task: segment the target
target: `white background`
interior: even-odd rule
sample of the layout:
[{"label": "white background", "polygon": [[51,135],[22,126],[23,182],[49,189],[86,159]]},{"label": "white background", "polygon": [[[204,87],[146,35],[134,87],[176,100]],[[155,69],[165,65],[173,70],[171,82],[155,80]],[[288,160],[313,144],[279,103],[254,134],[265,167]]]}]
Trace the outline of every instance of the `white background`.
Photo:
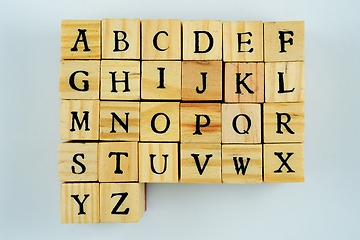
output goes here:
[{"label": "white background", "polygon": [[[172,2],[164,0],[141,1],[133,0],[101,1],[97,0],[27,1],[11,1],[1,0],[0,5],[0,157],[0,239],[302,239],[360,239],[360,174],[359,139],[360,129],[359,90],[360,22],[359,1],[317,1],[313,0],[291,1],[247,1],[233,0],[205,1],[185,0]],[[295,184],[227,185],[214,185],[148,184],[147,211],[139,224],[60,224],[59,195],[59,185],[57,173],[57,148],[59,141],[59,110],[58,87],[60,48],[60,23],[62,19],[99,19],[104,18],[129,18],[152,19],[158,18],[238,20],[252,20],[273,21],[304,20],[306,27],[306,98],[305,183]]]}]

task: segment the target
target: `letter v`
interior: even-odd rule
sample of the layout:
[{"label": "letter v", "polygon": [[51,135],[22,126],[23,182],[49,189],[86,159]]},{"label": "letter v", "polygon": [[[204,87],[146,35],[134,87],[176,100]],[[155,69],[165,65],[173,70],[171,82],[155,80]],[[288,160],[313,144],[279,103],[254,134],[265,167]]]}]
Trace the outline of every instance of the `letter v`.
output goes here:
[{"label": "letter v", "polygon": [[212,154],[205,155],[206,159],[202,167],[201,167],[199,159],[199,154],[191,154],[192,158],[193,157],[197,167],[199,174],[202,175],[209,161],[209,159],[214,155]]}]

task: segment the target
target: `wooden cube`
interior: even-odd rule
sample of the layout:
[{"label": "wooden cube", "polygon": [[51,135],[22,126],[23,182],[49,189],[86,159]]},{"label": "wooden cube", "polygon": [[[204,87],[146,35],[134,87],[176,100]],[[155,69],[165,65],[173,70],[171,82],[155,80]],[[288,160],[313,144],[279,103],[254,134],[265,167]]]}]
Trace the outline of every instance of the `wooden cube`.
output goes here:
[{"label": "wooden cube", "polygon": [[264,103],[264,63],[237,63],[225,63],[225,72],[224,89],[225,97],[224,95],[225,102],[230,103]]},{"label": "wooden cube", "polygon": [[140,141],[149,141],[154,142],[158,141],[167,142],[174,142],[179,141],[179,102],[140,102]]},{"label": "wooden cube", "polygon": [[182,61],[182,101],[207,101],[215,100],[222,101],[222,61]]},{"label": "wooden cube", "polygon": [[105,223],[113,222],[128,223],[134,223],[139,222],[144,213],[146,208],[145,193],[145,184],[139,183],[100,183],[100,222]]},{"label": "wooden cube", "polygon": [[142,20],[142,60],[181,60],[181,21],[177,19],[157,19],[155,20]]},{"label": "wooden cube", "polygon": [[98,144],[95,142],[63,142],[58,145],[58,174],[60,182],[73,182],[94,181],[98,181],[98,160],[97,162]]},{"label": "wooden cube", "polygon": [[270,63],[265,63],[265,102],[300,102],[304,101],[305,97],[304,70],[304,62],[272,62]]},{"label": "wooden cube", "polygon": [[138,142],[100,142],[99,145],[98,161],[99,165],[98,167],[99,175],[99,182],[138,182]]},{"label": "wooden cube", "polygon": [[262,145],[260,144],[249,145],[241,144],[223,144],[222,147],[222,183],[227,183],[257,184],[262,182]]},{"label": "wooden cube", "polygon": [[181,128],[180,126],[181,134],[181,142],[198,143],[221,143],[221,104],[217,103],[180,103],[180,118]]},{"label": "wooden cube", "polygon": [[223,62],[234,62],[238,61],[249,62],[259,62],[263,61],[263,23],[260,21],[234,21],[230,22],[223,22]]},{"label": "wooden cube", "polygon": [[261,108],[260,104],[222,104],[222,143],[261,143],[261,135],[262,131],[261,120]]},{"label": "wooden cube", "polygon": [[139,141],[139,124],[140,106],[139,102],[131,102],[109,101],[100,101],[100,140],[106,140],[129,141]]},{"label": "wooden cube", "polygon": [[304,182],[304,166],[303,143],[297,143],[295,144],[264,144],[263,150],[264,162],[264,182],[272,183],[277,182]]},{"label": "wooden cube", "polygon": [[61,210],[61,223],[99,223],[99,183],[62,183],[61,186],[61,196],[60,200]]},{"label": "wooden cube", "polygon": [[140,19],[102,19],[102,59],[140,59]]},{"label": "wooden cube", "polygon": [[97,20],[63,20],[61,24],[61,59],[101,59],[101,21]]},{"label": "wooden cube", "polygon": [[183,60],[222,60],[222,22],[217,20],[199,20],[193,21],[183,21]]},{"label": "wooden cube", "polygon": [[101,85],[100,100],[140,100],[140,61],[131,61],[109,60],[101,60]]},{"label": "wooden cube", "polygon": [[282,61],[304,61],[304,21],[292,21],[290,22],[264,22],[264,58],[265,62]]},{"label": "wooden cube", "polygon": [[264,143],[279,143],[304,142],[304,103],[265,103],[263,112],[264,130]]},{"label": "wooden cube", "polygon": [[141,99],[150,100],[156,100],[160,99],[169,100],[181,100],[181,61],[143,61],[142,64],[141,89]]},{"label": "wooden cube", "polygon": [[99,140],[99,100],[61,100],[60,126],[60,136],[61,140]]},{"label": "wooden cube", "polygon": [[178,171],[179,159],[178,147],[178,143],[139,143],[139,182],[177,183],[179,179]]},{"label": "wooden cube", "polygon": [[181,177],[180,179],[181,183],[221,183],[221,144],[197,143],[181,143],[180,146],[181,150],[180,153]]}]

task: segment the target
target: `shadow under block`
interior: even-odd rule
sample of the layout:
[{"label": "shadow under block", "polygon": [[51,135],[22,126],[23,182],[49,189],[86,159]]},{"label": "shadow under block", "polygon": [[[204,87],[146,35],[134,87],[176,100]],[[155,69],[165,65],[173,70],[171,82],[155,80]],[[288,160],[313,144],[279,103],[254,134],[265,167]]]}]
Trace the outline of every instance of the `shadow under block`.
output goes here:
[{"label": "shadow under block", "polygon": [[292,21],[290,22],[264,22],[264,62],[283,61],[304,61],[304,21]]},{"label": "shadow under block", "polygon": [[180,179],[181,183],[221,183],[221,144],[197,143],[196,144],[190,143],[180,143],[180,157],[181,175]]},{"label": "shadow under block", "polygon": [[222,125],[221,120],[221,103],[180,103],[180,118],[181,128],[180,126],[181,134],[181,142],[184,143],[188,142],[191,143],[221,143],[221,129]]},{"label": "shadow under block", "polygon": [[179,121],[179,102],[140,102],[140,141],[150,141],[175,142],[179,141],[180,136]]},{"label": "shadow under block", "polygon": [[183,21],[183,60],[222,60],[222,22],[217,20],[193,20],[189,21]]},{"label": "shadow under block", "polygon": [[61,59],[101,59],[101,20],[63,20],[61,24]]},{"label": "shadow under block", "polygon": [[298,143],[296,144],[264,144],[263,148],[264,164],[264,182],[270,183],[273,182],[304,182],[304,166],[303,143]]},{"label": "shadow under block", "polygon": [[141,99],[150,100],[157,100],[161,99],[168,100],[181,100],[181,61],[142,61],[141,91]]},{"label": "shadow under block", "polygon": [[144,213],[146,208],[145,191],[145,184],[139,183],[100,183],[100,221],[104,223],[114,222],[129,223],[134,223],[139,222],[142,217]]},{"label": "shadow under block", "polygon": [[140,59],[140,19],[102,19],[102,59]]},{"label": "shadow under block", "polygon": [[263,61],[263,23],[260,21],[234,21],[230,22],[223,22],[223,62],[234,62],[238,61],[249,62],[259,62]]},{"label": "shadow under block", "polygon": [[138,142],[99,142],[98,162],[99,182],[138,182]]},{"label": "shadow under block", "polygon": [[262,182],[262,144],[251,145],[227,144],[222,144],[222,183],[257,184]]},{"label": "shadow under block", "polygon": [[304,141],[304,102],[300,103],[265,103],[263,106],[263,124],[264,128],[263,130],[265,143],[288,143],[297,142],[299,143]]},{"label": "shadow under block", "polygon": [[222,143],[261,143],[261,108],[260,104],[222,104]]},{"label": "shadow under block", "polygon": [[272,62],[270,63],[265,63],[265,102],[301,102],[305,100],[304,71],[304,62]]},{"label": "shadow under block", "polygon": [[142,36],[142,60],[181,60],[181,21],[176,19],[166,19],[162,20],[158,19],[158,20],[141,20]]},{"label": "shadow under block", "polygon": [[139,141],[139,120],[140,102],[108,101],[100,101],[100,140],[106,140],[129,141]]},{"label": "shadow under block", "polygon": [[99,183],[61,183],[61,195],[60,199],[61,211],[61,223],[99,223],[99,206],[100,208],[99,199]]},{"label": "shadow under block", "polygon": [[222,100],[222,61],[182,61],[182,101],[201,101]]},{"label": "shadow under block", "polygon": [[61,100],[60,127],[60,136],[61,140],[99,140],[99,100]]},{"label": "shadow under block", "polygon": [[60,182],[75,182],[94,181],[98,181],[98,143],[94,142],[81,142],[83,143],[75,142],[77,143],[69,142],[63,142],[58,145],[58,174]]},{"label": "shadow under block", "polygon": [[139,182],[160,183],[177,183],[179,179],[178,172],[179,155],[178,150],[178,143],[139,143]]},{"label": "shadow under block", "polygon": [[110,60],[101,60],[101,79],[100,83],[101,85],[100,100],[140,100],[140,61],[132,61]]},{"label": "shadow under block", "polygon": [[224,99],[226,103],[264,103],[264,63],[237,63],[225,63],[224,94],[225,94]]}]

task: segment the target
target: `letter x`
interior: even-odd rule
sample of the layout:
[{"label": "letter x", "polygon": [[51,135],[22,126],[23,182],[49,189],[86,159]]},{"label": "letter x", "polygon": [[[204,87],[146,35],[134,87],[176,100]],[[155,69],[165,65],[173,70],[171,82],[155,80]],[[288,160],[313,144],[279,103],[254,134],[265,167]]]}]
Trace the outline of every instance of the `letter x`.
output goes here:
[{"label": "letter x", "polygon": [[281,170],[284,165],[288,170],[287,173],[291,172],[295,172],[295,171],[291,169],[291,168],[287,162],[288,160],[294,153],[287,153],[287,156],[285,160],[282,155],[284,153],[280,152],[275,152],[274,155],[278,156],[282,163],[282,164],[279,168],[279,169],[274,171],[274,173],[282,173],[282,170]]}]

